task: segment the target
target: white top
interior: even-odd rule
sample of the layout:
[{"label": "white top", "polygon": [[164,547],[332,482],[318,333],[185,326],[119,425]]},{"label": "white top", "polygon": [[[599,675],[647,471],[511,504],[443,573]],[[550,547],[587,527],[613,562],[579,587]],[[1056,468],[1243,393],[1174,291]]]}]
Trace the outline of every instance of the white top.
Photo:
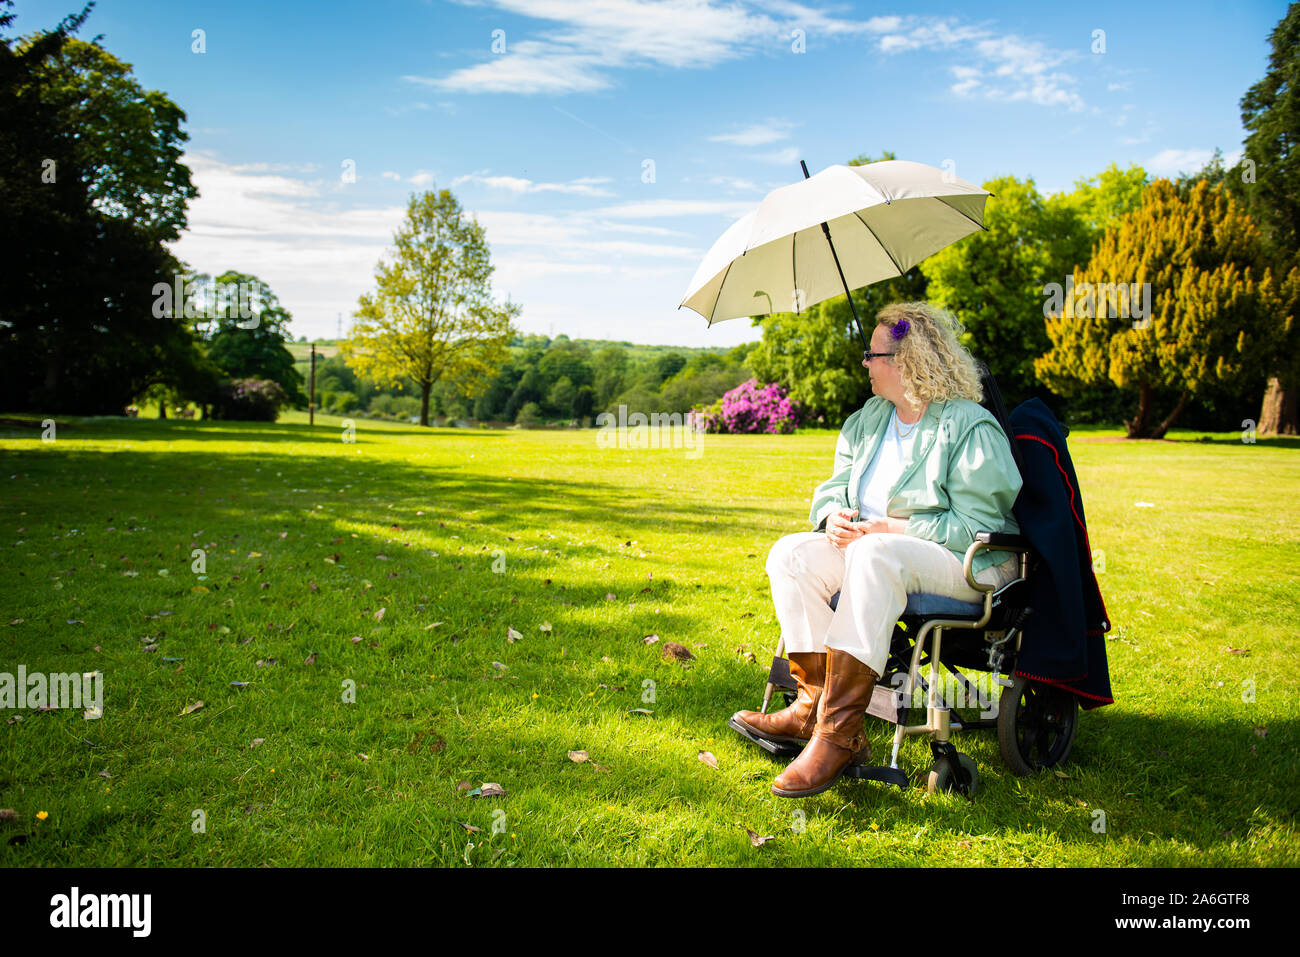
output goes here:
[{"label": "white top", "polygon": [[890,491],[901,476],[903,465],[909,456],[919,422],[909,426],[900,424],[894,409],[886,426],[884,435],[878,444],[872,460],[862,475],[858,490],[858,522],[887,517],[887,504]]}]

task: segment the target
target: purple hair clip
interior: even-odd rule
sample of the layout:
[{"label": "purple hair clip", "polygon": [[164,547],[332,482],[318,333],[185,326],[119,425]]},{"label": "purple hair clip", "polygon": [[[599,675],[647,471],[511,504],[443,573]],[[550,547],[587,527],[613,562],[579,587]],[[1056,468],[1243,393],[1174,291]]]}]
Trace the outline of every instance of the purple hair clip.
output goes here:
[{"label": "purple hair clip", "polygon": [[908,320],[904,319],[899,319],[891,330],[891,337],[896,341],[902,339],[910,329],[910,324]]}]

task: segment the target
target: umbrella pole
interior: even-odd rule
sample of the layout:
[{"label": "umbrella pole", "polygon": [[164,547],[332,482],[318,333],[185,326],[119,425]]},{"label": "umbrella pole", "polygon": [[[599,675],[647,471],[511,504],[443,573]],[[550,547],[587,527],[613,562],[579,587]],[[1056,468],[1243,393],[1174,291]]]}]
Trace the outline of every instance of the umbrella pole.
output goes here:
[{"label": "umbrella pole", "polygon": [[[870,346],[864,331],[852,296],[842,271],[839,260],[830,235],[828,224],[824,221],[821,226],[829,246],[848,301],[850,305],[854,321],[865,350],[870,352]],[[806,179],[810,177],[806,162],[802,160],[800,162],[802,170]]]}]

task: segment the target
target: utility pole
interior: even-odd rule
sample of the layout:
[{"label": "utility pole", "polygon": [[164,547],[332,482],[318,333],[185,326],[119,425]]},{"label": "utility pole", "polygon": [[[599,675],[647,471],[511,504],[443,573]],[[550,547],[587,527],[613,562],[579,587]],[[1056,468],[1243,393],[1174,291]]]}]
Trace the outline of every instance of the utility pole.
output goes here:
[{"label": "utility pole", "polygon": [[309,426],[314,426],[315,394],[316,347],[314,341],[311,347],[310,383],[309,388]]}]

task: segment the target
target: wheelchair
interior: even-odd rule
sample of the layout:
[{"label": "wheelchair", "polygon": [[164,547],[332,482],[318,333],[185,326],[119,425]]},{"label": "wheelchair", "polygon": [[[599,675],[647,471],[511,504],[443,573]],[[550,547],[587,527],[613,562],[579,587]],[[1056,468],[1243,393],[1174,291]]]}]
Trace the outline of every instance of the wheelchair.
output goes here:
[{"label": "wheelchair", "polygon": [[[1029,775],[1064,762],[1072,749],[1079,713],[1077,697],[1065,689],[1015,675],[1023,627],[1033,610],[1028,604],[1028,583],[1038,559],[1026,540],[1016,535],[981,531],[964,555],[964,573],[969,586],[985,595],[982,602],[969,602],[935,594],[912,594],[893,632],[886,668],[874,690],[866,713],[895,725],[890,763],[886,766],[849,766],[843,776],[908,787],[910,777],[898,767],[899,752],[905,736],[928,735],[933,759],[926,782],[929,792],[956,792],[971,798],[979,787],[976,762],[956,749],[951,740],[955,731],[996,729],[1002,760],[1015,775]],[[1019,574],[1000,588],[975,580],[971,562],[983,550],[1014,551]],[[759,711],[766,713],[775,692],[781,692],[787,705],[794,702],[797,689],[781,640],[778,644]],[[733,718],[728,726],[776,757],[794,757],[803,745],[772,742],[753,734]],[[971,671],[989,675],[986,689],[967,676]],[[830,603],[835,608],[840,594],[836,593]],[[925,717],[910,724],[915,713]]]}]

